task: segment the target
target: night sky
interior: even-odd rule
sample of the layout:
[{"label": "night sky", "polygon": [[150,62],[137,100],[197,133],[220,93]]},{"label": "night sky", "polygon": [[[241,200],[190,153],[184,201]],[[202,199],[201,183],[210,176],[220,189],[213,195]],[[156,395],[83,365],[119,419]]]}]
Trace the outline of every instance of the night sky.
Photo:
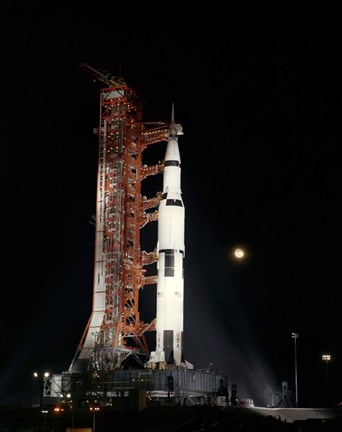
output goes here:
[{"label": "night sky", "polygon": [[[60,373],[69,367],[91,312],[93,267],[94,227],[91,222],[95,211],[98,137],[92,133],[98,124],[100,84],[78,66],[82,63],[122,76],[143,100],[143,121],[169,120],[174,102],[176,121],[183,126],[184,135],[179,138],[182,167],[182,190],[185,207],[185,358],[197,368],[213,367],[227,374],[230,384],[237,384],[238,398],[252,397],[256,404],[265,405],[270,395],[280,390],[284,380],[294,394],[294,332],[298,333],[297,350],[299,406],[324,406],[327,386],[331,406],[342,401],[341,291],[342,281],[342,209],[341,49],[342,37],[340,12],[317,16],[297,15],[284,22],[281,15],[263,14],[254,19],[237,14],[225,15],[223,10],[198,10],[195,17],[178,10],[105,1],[83,2],[3,2],[1,6],[1,161],[3,208],[3,274],[1,310],[2,336],[0,363],[0,403],[30,401],[39,393],[31,374],[36,370]],[[154,287],[145,287],[140,298],[142,316],[150,314]],[[144,152],[146,163],[154,164],[163,154],[163,146]],[[151,224],[141,235],[153,250],[157,225]],[[144,188],[153,197],[162,187],[161,175]],[[231,257],[236,245],[246,249],[246,259],[238,262]],[[321,355],[328,353],[332,358],[327,369]]]}]

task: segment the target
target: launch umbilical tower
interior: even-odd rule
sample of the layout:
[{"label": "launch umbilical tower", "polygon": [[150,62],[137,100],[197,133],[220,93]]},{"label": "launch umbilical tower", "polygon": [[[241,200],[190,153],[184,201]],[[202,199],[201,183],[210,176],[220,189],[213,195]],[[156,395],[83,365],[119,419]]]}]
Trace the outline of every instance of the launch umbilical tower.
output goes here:
[{"label": "launch umbilical tower", "polygon": [[140,230],[149,222],[157,220],[160,195],[150,198],[143,197],[141,193],[141,181],[147,177],[163,171],[163,162],[150,166],[142,165],[142,153],[148,146],[168,139],[168,124],[160,122],[146,124],[142,123],[142,111],[141,102],[134,91],[121,79],[96,70],[83,63],[82,68],[107,86],[100,90],[100,110],[99,125],[96,131],[99,141],[95,229],[95,244],[92,312],[68,372],[99,371],[109,371],[122,368],[126,360],[133,355],[138,362],[148,355],[149,350],[146,342],[145,332],[155,330],[154,320],[145,324],[140,318],[139,307],[139,291],[144,285],[155,284],[158,276],[145,276],[146,266],[157,262],[157,255],[155,251],[149,252],[142,251],[140,245]]}]

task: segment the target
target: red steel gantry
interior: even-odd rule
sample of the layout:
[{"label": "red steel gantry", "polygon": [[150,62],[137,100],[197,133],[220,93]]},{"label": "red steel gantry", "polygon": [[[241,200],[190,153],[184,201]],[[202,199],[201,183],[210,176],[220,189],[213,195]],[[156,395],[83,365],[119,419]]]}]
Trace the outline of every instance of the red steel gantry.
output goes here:
[{"label": "red steel gantry", "polygon": [[140,229],[148,223],[158,219],[159,194],[152,198],[141,197],[141,181],[149,176],[163,172],[163,162],[150,166],[142,165],[142,151],[152,144],[168,140],[168,124],[164,122],[143,124],[141,102],[134,90],[128,87],[123,80],[98,71],[85,64],[79,65],[107,87],[100,90],[100,109],[99,126],[96,131],[99,137],[96,209],[96,225],[92,312],[68,372],[93,371],[108,371],[121,368],[128,356],[133,354],[137,359],[141,355],[147,356],[149,352],[144,333],[155,329],[154,322],[145,323],[140,320],[139,305],[139,289],[145,285],[155,284],[158,276],[145,276],[145,266],[157,262],[156,252],[141,251],[140,242]]}]

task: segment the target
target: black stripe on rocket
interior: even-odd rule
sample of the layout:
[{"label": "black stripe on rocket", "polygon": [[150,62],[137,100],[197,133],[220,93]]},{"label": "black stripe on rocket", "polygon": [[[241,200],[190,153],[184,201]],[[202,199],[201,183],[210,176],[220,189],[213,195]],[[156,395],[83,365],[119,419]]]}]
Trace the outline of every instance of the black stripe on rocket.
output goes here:
[{"label": "black stripe on rocket", "polygon": [[164,163],[164,167],[171,166],[173,166],[181,168],[181,164],[180,163],[178,160],[166,160]]},{"label": "black stripe on rocket", "polygon": [[177,199],[167,198],[167,193],[164,193],[162,196],[162,200],[165,200],[166,198],[166,206],[170,206],[183,207],[183,204],[181,200]]},{"label": "black stripe on rocket", "polygon": [[[163,347],[165,354],[165,360],[167,364],[173,364],[175,363],[173,346],[174,342],[174,336],[175,338],[174,331],[172,330],[164,330],[163,335],[164,333],[164,347]],[[184,362],[183,349],[183,332],[181,332],[177,334],[177,344],[180,345],[181,353],[181,361]]]},{"label": "black stripe on rocket", "polygon": [[[175,270],[174,272],[175,264],[175,250],[173,249],[165,249],[159,251],[160,254],[164,254],[164,277],[174,277],[175,275]],[[184,255],[184,251],[181,250],[177,251],[183,255]]]}]

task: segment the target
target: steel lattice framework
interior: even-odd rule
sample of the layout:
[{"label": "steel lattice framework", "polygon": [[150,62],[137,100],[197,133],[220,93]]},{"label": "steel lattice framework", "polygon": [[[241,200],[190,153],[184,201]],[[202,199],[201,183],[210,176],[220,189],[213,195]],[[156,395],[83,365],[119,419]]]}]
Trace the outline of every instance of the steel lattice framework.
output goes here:
[{"label": "steel lattice framework", "polygon": [[152,198],[141,197],[141,181],[149,176],[163,172],[163,164],[148,166],[142,164],[142,151],[152,144],[168,140],[168,125],[164,122],[146,124],[142,123],[142,114],[141,101],[134,91],[121,80],[99,72],[86,65],[80,66],[108,86],[100,90],[100,112],[99,125],[96,131],[99,137],[96,212],[95,252],[92,312],[68,372],[89,371],[108,371],[120,368],[129,355],[148,355],[149,350],[145,338],[145,332],[155,330],[154,321],[147,323],[140,321],[139,304],[139,289],[145,285],[156,284],[157,276],[145,276],[145,266],[157,262],[156,252],[141,251],[140,242],[140,229],[148,223],[158,219],[159,194]]}]

